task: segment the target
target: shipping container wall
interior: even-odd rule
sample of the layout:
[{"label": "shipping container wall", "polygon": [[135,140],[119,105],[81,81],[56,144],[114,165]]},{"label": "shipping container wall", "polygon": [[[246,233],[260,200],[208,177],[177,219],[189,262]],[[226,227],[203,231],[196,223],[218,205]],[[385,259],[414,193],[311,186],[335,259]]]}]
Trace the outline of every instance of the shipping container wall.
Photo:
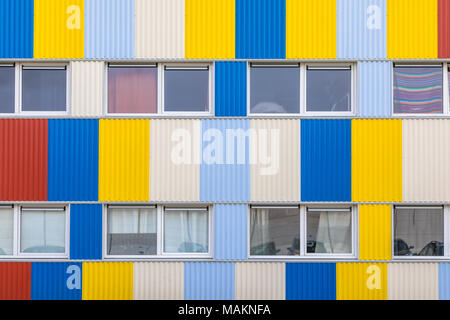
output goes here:
[{"label": "shipping container wall", "polygon": [[71,114],[75,117],[98,117],[102,115],[103,103],[103,98],[104,62],[96,61],[72,61],[70,65],[71,67]]},{"label": "shipping container wall", "polygon": [[336,300],[336,263],[286,263],[286,300]]},{"label": "shipping container wall", "polygon": [[388,300],[434,300],[438,299],[438,263],[388,263]]},{"label": "shipping container wall", "polygon": [[391,240],[391,216],[392,214],[390,205],[360,205],[358,209],[359,229],[359,260],[391,260],[392,243]]},{"label": "shipping container wall", "polygon": [[217,61],[214,66],[215,80],[215,117],[245,117],[247,114],[247,62],[223,62]]},{"label": "shipping container wall", "polygon": [[75,260],[102,260],[102,204],[70,204],[70,259]]},{"label": "shipping container wall", "polygon": [[450,27],[450,4],[448,0],[438,0],[438,57],[442,59],[450,58],[450,31],[449,33]]},{"label": "shipping container wall", "polygon": [[235,296],[236,300],[285,300],[285,288],[286,278],[285,263],[278,263],[240,262],[236,264],[236,291]]},{"label": "shipping container wall", "polygon": [[450,263],[440,263],[438,268],[439,294],[439,300],[450,300]]},{"label": "shipping container wall", "polygon": [[29,262],[22,263],[14,262],[2,262],[0,265],[0,300],[30,300],[31,294],[31,263]]}]

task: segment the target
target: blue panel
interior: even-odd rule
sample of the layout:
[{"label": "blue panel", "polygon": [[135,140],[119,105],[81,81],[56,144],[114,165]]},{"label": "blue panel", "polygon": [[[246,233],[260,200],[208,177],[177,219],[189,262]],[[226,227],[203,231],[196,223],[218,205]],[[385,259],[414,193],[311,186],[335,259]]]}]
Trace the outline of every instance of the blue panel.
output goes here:
[{"label": "blue panel", "polygon": [[450,263],[440,263],[439,266],[439,273],[438,277],[439,285],[439,300],[450,300]]},{"label": "blue panel", "polygon": [[301,120],[301,197],[302,201],[351,201],[351,120],[311,120]]},{"label": "blue panel", "polygon": [[387,46],[387,27],[386,0],[337,0],[337,59],[372,58],[377,58],[381,59],[386,58]]},{"label": "blue panel", "polygon": [[200,200],[209,202],[214,201],[233,201],[237,202],[248,201],[250,196],[250,182],[249,147],[249,120],[245,119],[230,119],[226,120],[202,120],[203,153],[202,162],[200,166]]},{"label": "blue panel", "polygon": [[215,239],[214,243],[215,247],[214,253],[215,255],[215,259],[222,260],[245,260],[247,256],[247,205],[235,204],[219,204],[214,206],[214,213]]},{"label": "blue panel", "polygon": [[33,58],[34,13],[34,0],[0,0],[0,58]]},{"label": "blue panel", "polygon": [[85,0],[85,59],[107,58],[114,59],[134,58],[134,0]]},{"label": "blue panel", "polygon": [[184,270],[184,300],[233,300],[235,292],[235,263],[207,263],[185,263]]},{"label": "blue panel", "polygon": [[31,300],[81,300],[82,296],[82,263],[32,263],[31,284]]},{"label": "blue panel", "polygon": [[286,5],[285,0],[236,0],[236,59],[284,59],[286,56]]},{"label": "blue panel", "polygon": [[48,201],[98,201],[98,162],[99,132],[98,120],[94,119],[81,120],[77,119],[70,120],[66,119],[60,120],[49,120],[48,129],[49,144],[48,147]]},{"label": "blue panel", "polygon": [[247,113],[246,111],[247,105],[247,62],[215,62],[215,115],[218,117],[245,117]]},{"label": "blue panel", "polygon": [[70,258],[74,260],[77,259],[91,260],[102,259],[102,204],[72,204],[70,207]]},{"label": "blue panel", "polygon": [[286,263],[286,300],[336,300],[336,263]]},{"label": "blue panel", "polygon": [[391,113],[392,96],[391,75],[391,62],[358,62],[358,78],[359,114],[361,117],[372,118],[385,118],[390,117]]}]

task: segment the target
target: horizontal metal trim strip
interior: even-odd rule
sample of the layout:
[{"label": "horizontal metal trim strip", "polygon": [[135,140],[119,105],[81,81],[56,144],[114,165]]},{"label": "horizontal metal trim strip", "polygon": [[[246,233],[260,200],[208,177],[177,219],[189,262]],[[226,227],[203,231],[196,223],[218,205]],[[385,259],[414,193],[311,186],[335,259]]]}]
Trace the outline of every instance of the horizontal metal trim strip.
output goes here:
[{"label": "horizontal metal trim strip", "polygon": [[174,71],[179,70],[209,70],[209,66],[165,66],[165,70],[170,70]]},{"label": "horizontal metal trim strip", "polygon": [[167,211],[208,211],[208,208],[206,207],[164,207],[164,210]]},{"label": "horizontal metal trim strip", "polygon": [[285,63],[281,64],[257,63],[250,63],[250,66],[253,68],[299,68],[301,64],[297,63]]},{"label": "horizontal metal trim strip", "polygon": [[16,65],[13,63],[8,64],[10,63],[2,63],[4,64],[0,64],[0,68],[3,67],[13,67]]},{"label": "horizontal metal trim strip", "polygon": [[307,211],[310,212],[351,212],[351,208],[334,208],[336,209],[330,208],[307,208]]},{"label": "horizontal metal trim strip", "polygon": [[65,66],[22,66],[23,70],[65,70],[68,68]]},{"label": "horizontal metal trim strip", "polygon": [[298,209],[301,207],[299,206],[288,206],[290,205],[284,206],[253,206],[253,205],[249,207],[252,209]]},{"label": "horizontal metal trim strip", "polygon": [[436,210],[445,208],[442,206],[395,206],[395,209],[406,209],[410,210],[415,209],[415,210],[424,209],[431,210],[435,209]]},{"label": "horizontal metal trim strip", "polygon": [[444,65],[440,64],[408,64],[398,63],[394,63],[394,67],[403,68],[409,67],[407,68],[416,67],[418,68],[423,67],[438,67],[440,68]]},{"label": "horizontal metal trim strip", "polygon": [[0,209],[12,209],[15,207],[12,205],[0,205]]},{"label": "horizontal metal trim strip", "polygon": [[108,205],[108,209],[156,209],[156,205],[142,206],[135,206],[129,205],[130,206],[123,205],[125,206],[117,205]]},{"label": "horizontal metal trim strip", "polygon": [[21,211],[65,211],[65,208],[57,208],[39,207],[23,207],[22,206]]},{"label": "horizontal metal trim strip", "polygon": [[351,70],[351,66],[307,66],[307,70]]},{"label": "horizontal metal trim strip", "polygon": [[156,68],[157,66],[157,64],[156,63],[150,64],[120,64],[110,63],[109,62],[108,67],[113,68]]}]

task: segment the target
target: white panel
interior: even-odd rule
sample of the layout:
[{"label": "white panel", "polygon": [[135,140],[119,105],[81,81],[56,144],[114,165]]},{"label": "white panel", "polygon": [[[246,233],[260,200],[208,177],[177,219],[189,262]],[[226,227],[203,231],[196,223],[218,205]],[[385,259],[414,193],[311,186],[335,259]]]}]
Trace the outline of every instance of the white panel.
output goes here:
[{"label": "white panel", "polygon": [[388,263],[388,300],[434,300],[438,299],[438,263]]},{"label": "white panel", "polygon": [[73,61],[71,64],[71,112],[73,116],[80,117],[93,117],[102,115],[103,97],[103,85],[104,63],[95,61]]}]

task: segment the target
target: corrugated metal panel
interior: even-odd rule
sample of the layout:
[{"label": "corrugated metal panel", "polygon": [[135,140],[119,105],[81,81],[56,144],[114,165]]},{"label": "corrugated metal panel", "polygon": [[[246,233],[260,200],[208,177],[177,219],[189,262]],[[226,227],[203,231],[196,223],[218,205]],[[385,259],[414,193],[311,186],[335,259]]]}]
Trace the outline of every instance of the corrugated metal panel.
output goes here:
[{"label": "corrugated metal panel", "polygon": [[381,59],[386,58],[386,11],[387,7],[386,0],[337,0],[337,59],[372,58]]},{"label": "corrugated metal panel", "polygon": [[214,234],[215,238],[214,243],[214,251],[215,259],[222,260],[245,260],[247,256],[247,214],[248,206],[244,204],[216,204],[214,207]]},{"label": "corrugated metal panel", "polygon": [[134,41],[134,32],[135,24],[134,17],[135,13],[134,0],[85,0],[85,58],[116,59],[133,59],[135,46]]},{"label": "corrugated metal panel", "polygon": [[48,201],[98,201],[98,144],[99,146],[98,120],[94,119],[79,120],[71,119],[54,120],[50,119],[48,123]]},{"label": "corrugated metal panel", "polygon": [[134,277],[134,284],[133,288],[134,292],[134,300],[183,300],[184,296],[184,263],[178,262],[148,263],[144,263],[134,263]]},{"label": "corrugated metal panel", "polygon": [[337,263],[337,300],[386,300],[388,295],[388,268],[386,263]]},{"label": "corrugated metal panel", "polygon": [[184,267],[184,299],[189,300],[233,300],[235,292],[235,263],[206,263],[186,263]]},{"label": "corrugated metal panel", "polygon": [[109,120],[101,119],[100,124],[99,170],[99,201],[148,201],[149,195],[149,120]]},{"label": "corrugated metal panel", "polygon": [[250,137],[249,124],[249,119],[230,119],[226,120],[201,120],[203,141],[202,150],[202,163],[200,166],[200,201],[232,201],[241,202],[248,201],[250,197],[250,166],[248,156],[249,152],[248,149]]},{"label": "corrugated metal panel", "polygon": [[300,201],[300,121],[295,119],[264,119],[262,120],[251,120],[250,124],[256,135],[256,142],[251,136],[250,151],[251,155],[257,155],[257,160],[255,164],[251,165],[250,196],[251,201]]},{"label": "corrugated metal panel", "polygon": [[103,86],[104,62],[96,61],[71,61],[71,115],[78,117],[101,116],[102,115],[103,101]]},{"label": "corrugated metal panel", "polygon": [[82,263],[32,263],[31,280],[31,300],[81,300],[82,294]]},{"label": "corrugated metal panel", "polygon": [[215,115],[218,117],[236,117],[240,116],[245,117],[247,114],[247,62],[222,62],[216,61],[215,64]]},{"label": "corrugated metal panel", "polygon": [[129,262],[87,262],[83,263],[82,286],[82,300],[133,300],[133,263]]},{"label": "corrugated metal panel", "polygon": [[440,263],[438,269],[439,267],[438,273],[439,271],[438,277],[439,285],[439,300],[450,300],[450,263]]},{"label": "corrugated metal panel", "polygon": [[438,57],[443,59],[444,58],[450,58],[450,31],[449,33],[450,27],[450,4],[448,0],[438,0]]},{"label": "corrugated metal panel", "polygon": [[31,263],[2,262],[0,265],[0,300],[30,300],[31,290]]},{"label": "corrugated metal panel", "polygon": [[415,120],[403,120],[403,197],[405,201],[450,201],[450,188],[448,188],[448,182],[450,179],[450,148],[449,144],[450,136],[450,121],[446,119],[432,119],[426,120],[419,119]]},{"label": "corrugated metal panel", "polygon": [[102,204],[71,204],[70,209],[70,258],[73,259],[98,260],[102,258]]},{"label": "corrugated metal panel", "polygon": [[285,272],[285,263],[261,263],[243,262],[241,263],[236,263],[236,300],[285,300],[285,285],[286,281]]},{"label": "corrugated metal panel", "polygon": [[48,139],[48,125],[47,120],[23,119],[5,119],[0,121],[0,154],[2,154],[0,165],[0,200],[5,201],[47,201],[47,161]]},{"label": "corrugated metal panel", "polygon": [[352,120],[352,201],[402,201],[402,120]]},{"label": "corrugated metal panel", "polygon": [[388,263],[388,300],[434,300],[438,299],[438,263]]},{"label": "corrugated metal panel", "polygon": [[234,59],[235,55],[235,0],[185,0],[186,12],[186,32],[185,53],[187,59]]},{"label": "corrugated metal panel", "polygon": [[387,24],[388,28],[387,37],[387,55],[389,59],[434,59],[438,57],[438,8],[437,0],[388,0],[387,5]]},{"label": "corrugated metal panel", "polygon": [[185,0],[135,0],[136,12],[135,11],[136,19],[135,23],[136,33],[135,43],[136,49],[136,58],[151,58],[182,59],[185,55]]},{"label": "corrugated metal panel", "polygon": [[236,59],[284,59],[286,55],[286,0],[236,0]]},{"label": "corrugated metal panel", "polygon": [[391,237],[391,205],[359,205],[359,260],[391,260],[391,252],[392,248]]},{"label": "corrugated metal panel", "polygon": [[382,117],[387,118],[391,116],[392,91],[391,78],[391,62],[386,62],[378,61],[368,62],[360,61],[358,64],[358,85],[359,115],[362,117],[371,118]]},{"label": "corrugated metal panel", "polygon": [[34,0],[34,58],[39,59],[56,59],[63,58],[80,59],[84,57],[84,0]]},{"label": "corrugated metal panel", "polygon": [[336,300],[336,263],[286,263],[286,300]]},{"label": "corrugated metal panel", "polygon": [[151,120],[150,132],[150,201],[200,201],[200,146],[201,124],[200,120],[182,119],[166,119],[162,120]]},{"label": "corrugated metal panel", "polygon": [[317,0],[313,1],[307,0],[286,0],[286,38],[287,42],[286,57],[290,59],[336,59],[336,0]]},{"label": "corrugated metal panel", "polygon": [[0,2],[0,43],[2,44],[0,47],[0,58],[33,58],[33,35],[34,13],[34,0],[4,0]]},{"label": "corrugated metal panel", "polygon": [[351,201],[351,120],[301,120],[301,195],[302,201]]}]

